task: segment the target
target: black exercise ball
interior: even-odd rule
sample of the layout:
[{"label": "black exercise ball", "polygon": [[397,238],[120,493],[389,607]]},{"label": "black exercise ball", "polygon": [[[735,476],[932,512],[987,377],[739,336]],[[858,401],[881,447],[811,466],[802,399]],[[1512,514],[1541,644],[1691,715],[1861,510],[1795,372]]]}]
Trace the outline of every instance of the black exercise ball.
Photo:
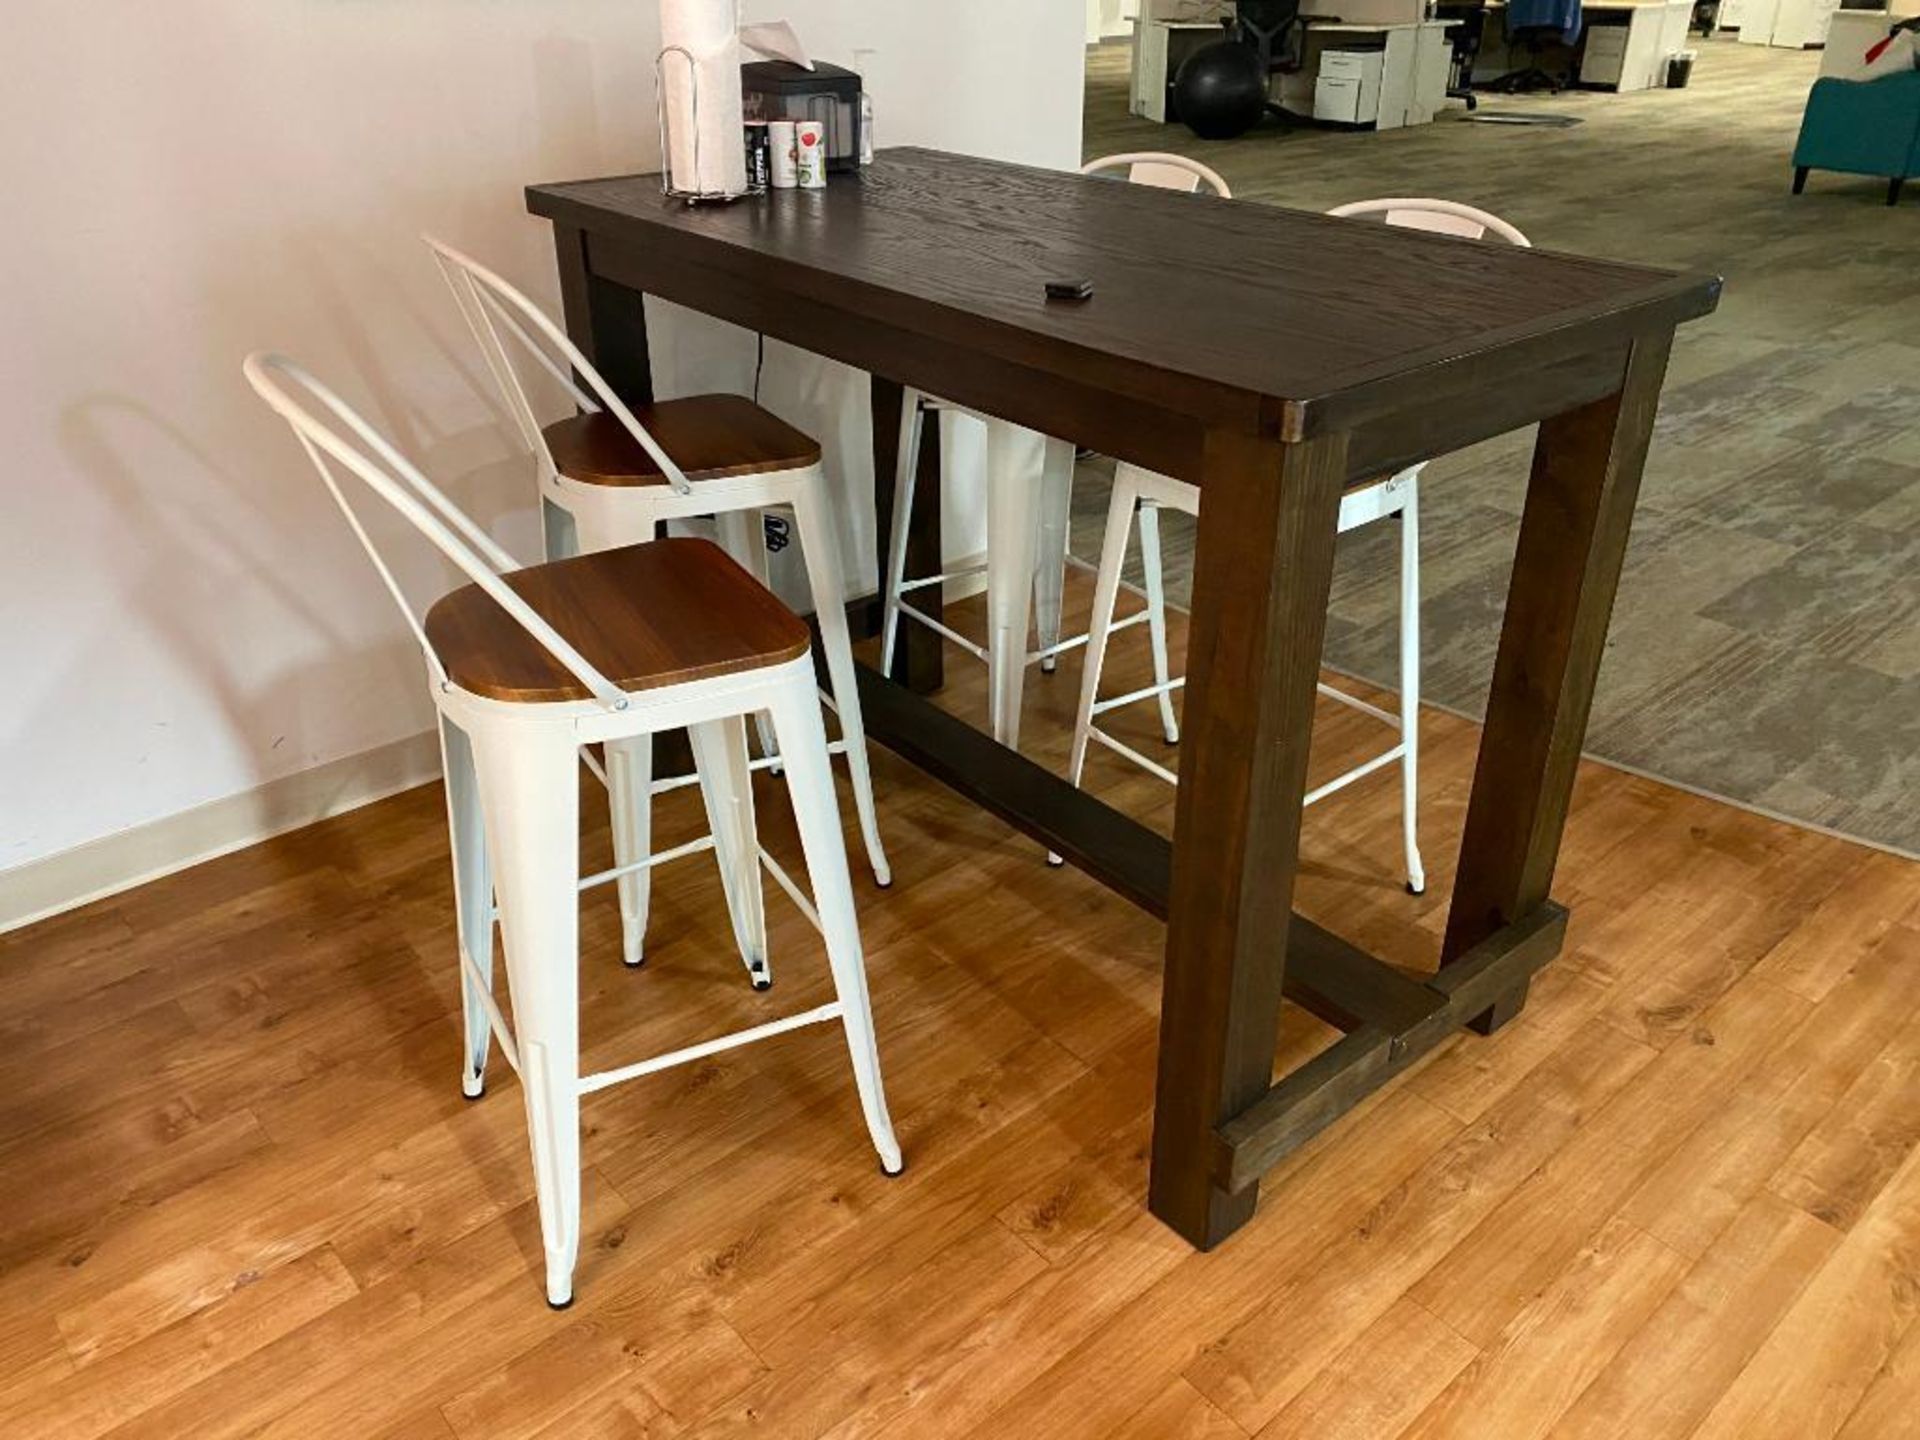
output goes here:
[{"label": "black exercise ball", "polygon": [[1179,68],[1175,79],[1173,97],[1179,119],[1202,139],[1228,139],[1240,135],[1261,120],[1267,101],[1266,85],[1257,53],[1252,48],[1235,40],[1223,40],[1194,51]]}]

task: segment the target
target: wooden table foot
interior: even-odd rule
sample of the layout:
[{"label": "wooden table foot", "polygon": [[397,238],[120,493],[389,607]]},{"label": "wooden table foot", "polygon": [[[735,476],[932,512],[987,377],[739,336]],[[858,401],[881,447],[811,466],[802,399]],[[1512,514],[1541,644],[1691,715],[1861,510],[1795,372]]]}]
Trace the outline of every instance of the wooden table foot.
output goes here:
[{"label": "wooden table foot", "polygon": [[1519,1015],[1526,1005],[1531,985],[1524,981],[1505,994],[1489,1009],[1468,1022],[1468,1028],[1481,1036],[1492,1036]]}]

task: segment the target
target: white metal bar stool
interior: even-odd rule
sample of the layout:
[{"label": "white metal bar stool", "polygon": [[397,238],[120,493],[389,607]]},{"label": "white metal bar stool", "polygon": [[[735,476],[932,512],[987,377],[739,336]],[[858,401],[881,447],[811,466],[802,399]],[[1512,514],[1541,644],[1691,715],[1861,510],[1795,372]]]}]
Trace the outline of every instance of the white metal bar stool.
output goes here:
[{"label": "white metal bar stool", "polygon": [[[992,733],[998,742],[1017,749],[1024,670],[1036,661],[1051,670],[1058,653],[1084,640],[1060,644],[1060,562],[1035,568],[1041,556],[1065,555],[1074,450],[1069,444],[910,390],[905,391],[881,643],[881,671],[890,677],[900,620],[904,617],[928,627],[988,666]],[[987,425],[987,546],[985,562],[948,569],[932,576],[906,577],[905,566],[916,473],[926,419],[947,413],[965,414]],[[917,608],[908,597],[918,590],[982,574],[986,575],[988,637],[979,643]],[[1038,589],[1040,647],[1029,652],[1028,643]],[[1035,440],[1041,445],[1040,484],[1034,486],[1030,453]]]},{"label": "white metal bar stool", "polygon": [[1171,152],[1140,151],[1111,154],[1088,162],[1081,167],[1082,175],[1106,175],[1124,170],[1127,182],[1189,193],[1205,190],[1219,198],[1232,199],[1228,182],[1215,170],[1199,161]]},{"label": "white metal bar stool", "polygon": [[[665,540],[522,568],[345,403],[289,360],[256,353],[244,367],[253,389],[291,425],[420,643],[441,728],[453,856],[465,1038],[462,1091],[478,1097],[492,1038],[522,1079],[545,1254],[547,1300],[556,1308],[570,1304],[580,1233],[580,1098],[587,1093],[805,1025],[841,1021],[870,1138],[890,1175],[904,1168],[885,1102],[853,898],[806,626],[716,546],[702,539]],[[716,852],[736,939],[750,967],[767,946],[760,871],[770,873],[823,935],[837,997],[832,1003],[596,1074],[579,1074],[577,939],[581,890],[707,848]],[[582,745],[603,744],[611,758],[645,747],[658,730],[688,728],[712,834],[673,851],[624,859],[612,870],[582,879],[578,872],[578,755]],[[334,466],[364,481],[473,581],[439,600],[421,622],[342,490]],[[769,711],[781,742],[813,900],[757,845],[744,718]],[[501,929],[514,1024],[510,1029],[492,993],[494,920]],[[638,769],[609,766],[612,785],[642,785]]]},{"label": "white metal bar stool", "polygon": [[[829,515],[820,444],[744,397],[712,394],[634,407],[625,404],[548,314],[498,274],[433,237],[424,236],[536,461],[548,558],[650,541],[663,521],[713,515],[724,547],[759,580],[767,579],[761,510],[790,507],[800,541],[842,736],[831,748],[846,756],[865,847],[877,884],[892,883],[880,834],[846,616],[844,574]],[[514,357],[526,355],[563,388],[580,412],[542,427]],[[672,780],[629,791],[640,798],[618,818],[617,834],[643,847],[648,823],[646,796],[685,782]],[[636,914],[635,936],[643,936],[649,889],[644,872],[636,872],[622,888],[623,902]],[[651,750],[636,746],[625,761],[651,780]],[[762,720],[763,749],[774,756],[773,736]],[[625,956],[629,965],[641,963],[637,945]]]},{"label": "white metal bar stool", "polygon": [[[1087,643],[1085,634],[1061,639],[1065,567],[1071,564],[1092,571],[1067,550],[1075,447],[1055,437],[1041,437],[1040,484],[1033,484],[1031,459],[1024,452],[1033,436],[1022,428],[909,388],[904,397],[883,616],[881,671],[889,676],[901,617],[929,627],[988,666],[993,735],[1001,743],[1017,749],[1025,670],[1036,663],[1050,673],[1061,654]],[[928,416],[959,413],[982,421],[988,427],[987,482],[988,545],[985,562],[909,579],[904,572],[916,474]],[[1093,175],[1125,170],[1129,182],[1190,193],[1204,189],[1230,199],[1227,182],[1209,167],[1170,152],[1132,152],[1090,161],[1080,173]],[[985,573],[989,632],[983,645],[915,607],[907,598],[917,590]],[[1164,629],[1156,641],[1164,653]],[[1029,650],[1030,627],[1037,643]]]},{"label": "white metal bar stool", "polygon": [[[1096,723],[1101,714],[1151,698],[1158,701],[1165,738],[1175,743],[1178,734],[1171,696],[1185,681],[1171,676],[1165,648],[1164,589],[1159,552],[1158,509],[1164,505],[1197,517],[1201,492],[1197,486],[1124,464],[1118,469],[1098,568],[1086,663],[1069,764],[1072,783],[1080,785],[1089,743],[1094,741],[1174,784],[1176,773],[1111,735]],[[1418,481],[1425,463],[1354,486],[1343,496],[1337,527],[1340,534],[1397,514],[1401,518],[1400,577],[1400,702],[1397,716],[1323,682],[1319,693],[1398,729],[1399,742],[1307,793],[1308,806],[1397,761],[1401,768],[1403,836],[1408,891],[1422,894],[1426,881],[1417,838],[1420,585],[1419,580]],[[1128,620],[1147,617],[1154,640],[1154,684],[1103,700],[1099,688],[1130,535],[1137,510],[1148,604]],[[1517,228],[1489,213],[1452,201],[1393,198],[1347,204],[1327,212],[1338,217],[1378,217],[1380,223],[1475,239],[1490,235],[1523,247],[1531,243]]]}]

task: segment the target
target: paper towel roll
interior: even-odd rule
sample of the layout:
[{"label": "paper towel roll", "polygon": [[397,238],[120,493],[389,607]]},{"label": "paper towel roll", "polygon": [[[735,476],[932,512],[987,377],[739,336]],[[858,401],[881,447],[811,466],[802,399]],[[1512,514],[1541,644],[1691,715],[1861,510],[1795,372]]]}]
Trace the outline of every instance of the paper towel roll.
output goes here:
[{"label": "paper towel roll", "polygon": [[739,0],[661,0],[662,57],[660,63],[667,166],[671,188],[680,192],[707,194],[742,194],[748,189],[743,140],[743,111],[739,40]]}]

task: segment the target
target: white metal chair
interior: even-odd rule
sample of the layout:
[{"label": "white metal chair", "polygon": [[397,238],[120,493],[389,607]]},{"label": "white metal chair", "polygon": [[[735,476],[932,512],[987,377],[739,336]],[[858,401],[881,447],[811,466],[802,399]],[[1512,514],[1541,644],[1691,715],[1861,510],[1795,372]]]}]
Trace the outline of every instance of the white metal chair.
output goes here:
[{"label": "white metal chair", "polygon": [[[1003,744],[1017,748],[1025,669],[1035,663],[1052,672],[1060,654],[1087,643],[1084,635],[1061,639],[1065,568],[1071,563],[1092,570],[1067,552],[1075,447],[1055,437],[1043,437],[1040,482],[1035,486],[1024,449],[1032,436],[1021,428],[909,388],[904,397],[883,612],[882,672],[890,675],[901,616],[927,626],[988,666],[993,735]],[[922,577],[905,576],[906,554],[918,460],[928,415],[966,414],[988,425],[987,486],[988,545],[985,561]],[[1204,189],[1230,199],[1228,183],[1209,167],[1180,155],[1160,152],[1130,152],[1090,161],[1080,173],[1097,176],[1124,169],[1129,182],[1191,193]],[[983,645],[914,607],[906,598],[913,592],[985,573],[989,636]],[[1028,650],[1030,624],[1038,644]],[[1157,632],[1164,652],[1164,630]]]},{"label": "white metal chair", "polygon": [[[667,520],[713,515],[724,547],[759,580],[767,580],[762,509],[791,507],[804,559],[843,740],[830,747],[846,755],[865,846],[877,884],[892,883],[879,831],[845,609],[846,593],[818,443],[742,396],[706,395],[631,407],[625,404],[556,323],[517,288],[469,256],[428,235],[427,243],[480,347],[514,421],[536,459],[547,554],[550,559],[648,541]],[[541,426],[508,340],[563,387],[580,413]],[[643,872],[628,887],[643,937],[648,885]],[[627,762],[651,772],[651,753],[637,749]],[[763,749],[774,756],[771,731],[761,719]],[[644,838],[647,817],[644,803],[634,817]],[[626,963],[640,964],[641,950],[631,949]],[[685,782],[669,780],[652,786],[655,792]]]},{"label": "white metal chair", "polygon": [[[1089,743],[1096,742],[1174,784],[1176,773],[1104,731],[1096,722],[1104,713],[1151,698],[1159,703],[1162,727],[1169,744],[1179,737],[1171,697],[1185,679],[1171,677],[1164,642],[1164,584],[1160,571],[1158,508],[1165,505],[1197,517],[1201,493],[1197,486],[1124,464],[1117,471],[1097,575],[1088,650],[1069,764],[1072,783],[1080,785]],[[1426,880],[1417,840],[1418,712],[1420,686],[1418,481],[1425,462],[1353,487],[1343,496],[1337,524],[1340,534],[1397,514],[1401,518],[1400,697],[1397,716],[1323,683],[1322,694],[1398,729],[1398,743],[1307,793],[1308,806],[1398,760],[1401,768],[1404,853],[1410,893],[1424,892]],[[1114,615],[1130,533],[1137,509],[1148,604],[1122,625],[1146,615],[1154,640],[1154,684],[1120,696],[1101,700],[1099,686]],[[1336,217],[1379,217],[1379,223],[1477,239],[1491,234],[1520,247],[1530,243],[1519,230],[1494,215],[1454,201],[1397,198],[1352,203],[1327,212]]]},{"label": "white metal chair", "polygon": [[[701,539],[666,540],[522,568],[333,392],[284,357],[256,353],[244,365],[251,386],[292,427],[421,645],[441,729],[453,857],[464,1028],[463,1093],[478,1098],[493,1037],[522,1080],[545,1254],[547,1300],[557,1308],[570,1303],[580,1234],[580,1098],[606,1087],[815,1022],[841,1021],[869,1134],[888,1174],[904,1168],[884,1096],[855,911],[806,626],[717,547]],[[579,1074],[577,945],[579,892],[709,848],[717,855],[736,940],[751,973],[767,947],[760,870],[770,873],[822,933],[837,995],[832,1003],[596,1074]],[[583,879],[578,873],[578,750],[604,744],[615,809],[646,789],[640,755],[660,729],[689,729],[711,835],[655,856],[631,832],[616,849],[616,867]],[[418,618],[343,491],[335,468],[360,479],[472,579]],[[814,896],[813,903],[757,843],[744,717],[764,710],[774,718]],[[501,927],[513,1017],[511,1030],[492,994],[494,921]]]},{"label": "white metal chair", "polygon": [[1204,188],[1220,198],[1231,198],[1231,190],[1225,179],[1216,171],[1200,162],[1176,153],[1143,151],[1113,154],[1087,162],[1080,171],[1085,175],[1109,174],[1125,168],[1128,182],[1192,193]]},{"label": "white metal chair", "polygon": [[1464,203],[1432,198],[1383,198],[1345,204],[1328,210],[1328,216],[1340,218],[1379,218],[1380,222],[1399,228],[1414,229],[1475,239],[1492,235],[1514,245],[1530,249],[1530,241],[1517,227],[1492,213]]}]

